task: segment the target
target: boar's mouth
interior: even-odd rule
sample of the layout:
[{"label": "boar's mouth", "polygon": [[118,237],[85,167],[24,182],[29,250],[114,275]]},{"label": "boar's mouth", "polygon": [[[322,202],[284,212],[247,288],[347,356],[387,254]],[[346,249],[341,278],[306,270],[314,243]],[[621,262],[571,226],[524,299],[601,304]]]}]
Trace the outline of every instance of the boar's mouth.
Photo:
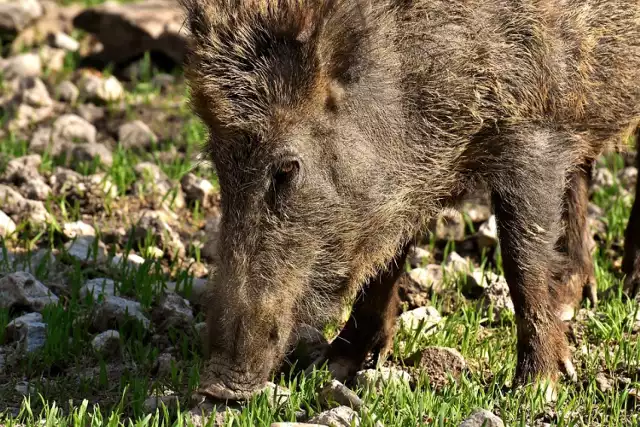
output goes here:
[{"label": "boar's mouth", "polygon": [[267,380],[261,373],[255,372],[244,371],[236,369],[228,361],[213,357],[209,359],[202,373],[201,385],[198,391],[201,394],[215,399],[234,400],[247,400],[263,390],[266,386]]}]

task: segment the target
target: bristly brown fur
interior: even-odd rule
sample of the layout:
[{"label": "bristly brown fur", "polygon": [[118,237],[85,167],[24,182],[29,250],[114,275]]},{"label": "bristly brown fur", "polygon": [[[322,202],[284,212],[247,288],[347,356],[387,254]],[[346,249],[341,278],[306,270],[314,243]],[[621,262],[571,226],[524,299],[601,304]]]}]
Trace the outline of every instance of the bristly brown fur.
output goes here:
[{"label": "bristly brown fur", "polygon": [[[634,129],[640,116],[640,0],[182,0],[192,35],[187,70],[194,108],[211,131],[207,147],[220,179],[222,210],[219,259],[212,283],[208,318],[214,364],[210,367],[226,386],[234,386],[226,373],[231,359],[244,390],[263,380],[282,358],[296,324],[324,319],[368,283],[390,283],[388,272],[404,252],[406,245],[440,209],[454,204],[480,181],[489,185],[497,217],[506,276],[516,310],[518,326],[518,379],[537,374],[555,377],[559,365],[567,366],[569,354],[558,317],[561,303],[575,303],[581,287],[592,293],[594,281],[584,234],[585,195],[591,163],[604,149],[620,149],[622,137]],[[356,306],[355,320],[379,306],[379,298]],[[281,165],[293,160],[295,174],[281,173]],[[369,345],[380,340],[369,335],[361,340]],[[386,314],[395,311],[389,306],[380,309]]]}]

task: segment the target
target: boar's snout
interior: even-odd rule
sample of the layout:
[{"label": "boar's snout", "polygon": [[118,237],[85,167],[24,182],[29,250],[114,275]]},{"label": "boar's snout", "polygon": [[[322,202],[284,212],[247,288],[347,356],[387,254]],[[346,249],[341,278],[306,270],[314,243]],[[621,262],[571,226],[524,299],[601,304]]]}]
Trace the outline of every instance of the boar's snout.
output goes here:
[{"label": "boar's snout", "polygon": [[257,304],[252,307],[247,307],[238,315],[227,317],[223,315],[215,315],[210,312],[208,320],[208,357],[201,372],[200,393],[216,398],[237,400],[247,399],[264,388],[271,374],[278,366],[283,359],[287,349],[291,327],[285,316],[279,313],[276,306],[265,306]]}]

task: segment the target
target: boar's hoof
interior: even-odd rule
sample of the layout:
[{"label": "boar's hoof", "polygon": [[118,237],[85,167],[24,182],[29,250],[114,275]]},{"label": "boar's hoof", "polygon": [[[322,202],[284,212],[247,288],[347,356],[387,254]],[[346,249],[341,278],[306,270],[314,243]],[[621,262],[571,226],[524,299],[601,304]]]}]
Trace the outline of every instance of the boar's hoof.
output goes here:
[{"label": "boar's hoof", "polygon": [[248,400],[263,390],[266,383],[261,387],[242,389],[232,389],[220,382],[214,382],[202,387],[198,391],[198,393],[214,399],[231,400]]},{"label": "boar's hoof", "polygon": [[326,355],[322,355],[314,360],[305,371],[305,375],[308,375],[312,373],[314,369],[318,369],[327,364],[327,368],[333,379],[342,382],[352,377],[360,368],[360,367],[346,359],[330,360]]}]

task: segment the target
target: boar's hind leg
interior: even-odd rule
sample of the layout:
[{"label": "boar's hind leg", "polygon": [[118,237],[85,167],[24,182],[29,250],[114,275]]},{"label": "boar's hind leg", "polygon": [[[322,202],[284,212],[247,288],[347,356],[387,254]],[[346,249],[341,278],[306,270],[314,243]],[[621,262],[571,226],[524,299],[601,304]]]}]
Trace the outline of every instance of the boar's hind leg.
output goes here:
[{"label": "boar's hind leg", "polygon": [[403,270],[409,247],[408,245],[399,255],[390,262],[389,266],[366,284],[358,295],[347,323],[337,338],[332,342],[327,355],[330,370],[336,379],[343,380],[351,376],[362,367],[369,353],[373,352],[376,358],[387,352],[394,335],[394,326],[398,315],[399,303],[397,291],[397,281]]},{"label": "boar's hind leg", "polygon": [[524,383],[533,380],[556,380],[560,368],[573,378],[575,375],[565,334],[565,327],[555,312],[555,304],[550,294],[563,259],[556,247],[561,228],[563,198],[565,190],[565,176],[570,167],[569,146],[552,134],[544,132],[519,133],[510,140],[502,140],[499,145],[502,151],[495,167],[491,172],[493,178],[491,184],[503,260],[503,267],[514,305],[517,325],[517,356],[516,383]]},{"label": "boar's hind leg", "polygon": [[[635,200],[634,202],[625,234],[624,254],[623,263],[623,270],[626,275],[625,285],[624,288],[625,292],[631,296],[637,295],[640,291],[640,179],[636,186]],[[636,130],[635,136],[637,149],[636,158],[636,165],[640,170],[640,125]]]},{"label": "boar's hind leg", "polygon": [[568,259],[569,264],[557,286],[552,289],[552,298],[558,302],[558,314],[562,320],[570,320],[574,313],[574,307],[580,303],[586,297],[594,306],[597,302],[597,287],[595,277],[594,266],[590,248],[591,237],[587,220],[588,196],[588,189],[592,166],[590,161],[571,173],[565,195],[565,205],[563,219],[565,230],[560,239],[559,246]]}]

